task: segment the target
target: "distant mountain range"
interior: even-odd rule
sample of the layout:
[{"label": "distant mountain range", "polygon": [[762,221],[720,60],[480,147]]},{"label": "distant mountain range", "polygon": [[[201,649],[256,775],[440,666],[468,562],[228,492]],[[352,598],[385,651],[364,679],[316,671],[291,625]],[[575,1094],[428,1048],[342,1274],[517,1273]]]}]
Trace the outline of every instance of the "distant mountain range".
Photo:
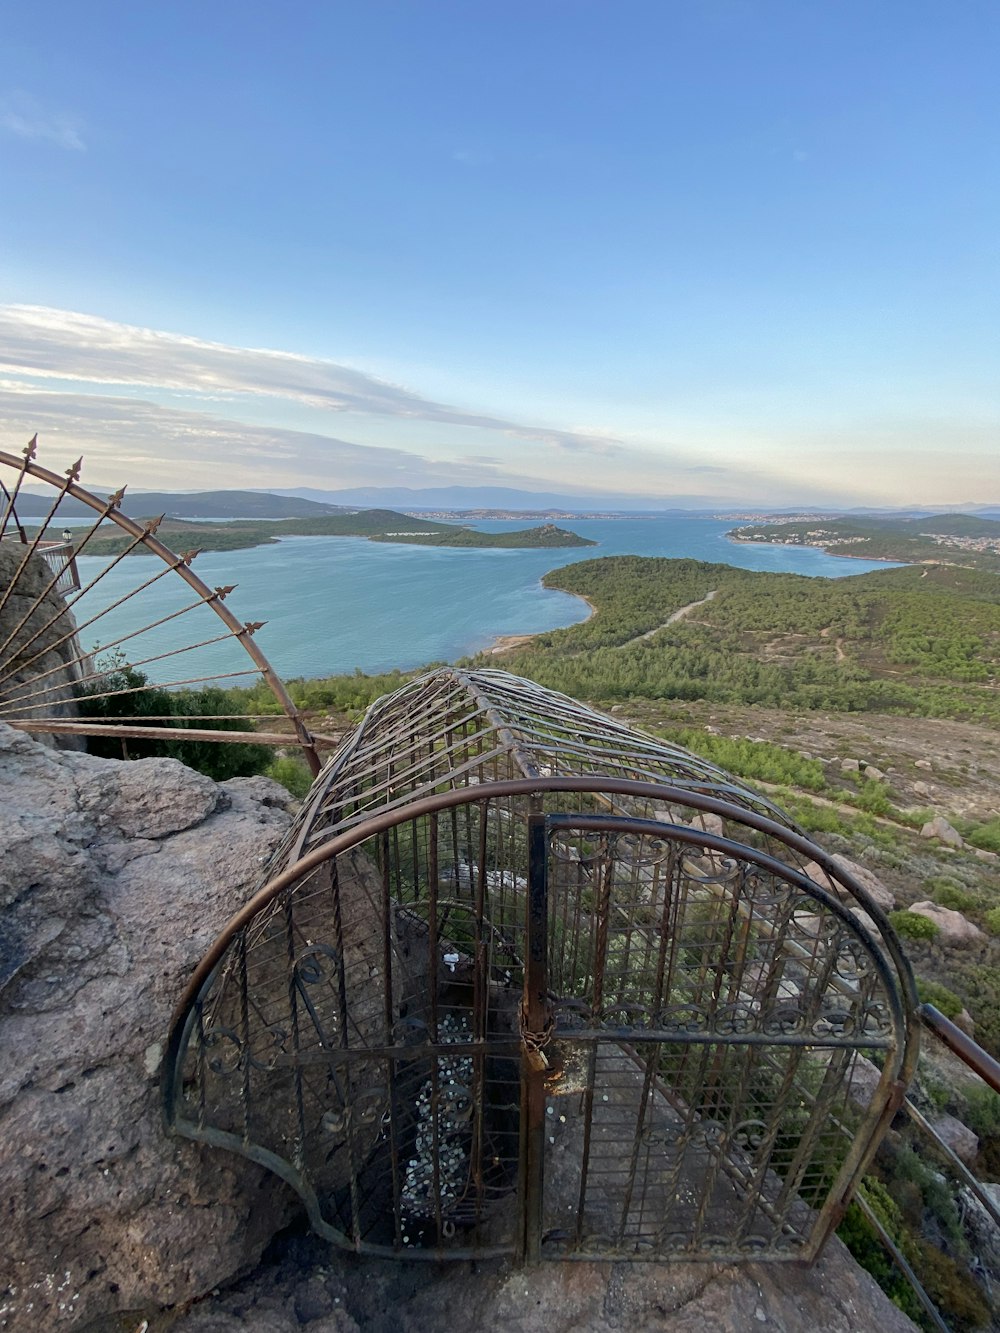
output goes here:
[{"label": "distant mountain range", "polygon": [[[130,490],[121,508],[131,516],[151,517],[162,514],[193,519],[225,519],[240,518],[255,519],[309,518],[325,514],[343,513],[346,506],[260,491],[214,491],[191,493],[178,493]],[[37,518],[49,513],[53,493],[30,493],[22,489],[15,504],[20,518]],[[80,501],[67,497],[60,506],[57,518],[72,518],[92,515],[94,511]],[[91,492],[102,498],[112,490],[94,487]],[[360,506],[347,506],[354,510]]]},{"label": "distant mountain range", "polygon": [[[941,513],[965,514],[1000,519],[1000,504],[935,506],[830,508],[738,504],[696,495],[672,496],[670,505],[651,503],[649,497],[611,493],[595,497],[498,487],[453,486],[430,488],[384,487],[371,486],[330,490],[308,487],[268,490],[225,490],[194,492],[160,492],[129,488],[123,508],[127,513],[144,517],[165,513],[169,516],[196,519],[262,519],[307,518],[366,508],[443,512],[490,511],[548,514],[620,513],[678,515],[704,513],[732,514],[745,520],[753,515],[812,515],[856,517],[918,518]],[[35,519],[49,513],[53,492],[24,487],[17,498],[17,513],[24,519]],[[67,498],[58,512],[64,518],[83,517],[94,512],[80,502]],[[115,488],[90,486],[91,493],[103,498]]]},{"label": "distant mountain range", "polygon": [[727,513],[750,511],[771,514],[833,514],[908,517],[919,517],[949,512],[964,513],[1000,518],[1000,503],[856,508],[782,505],[772,506],[759,502],[737,501],[702,495],[677,495],[658,503],[645,496],[610,492],[598,496],[522,490],[513,488],[455,486],[430,488],[383,487],[372,486],[334,490],[308,487],[274,489],[273,494],[301,497],[314,501],[350,506],[388,507],[405,510],[434,509],[465,510],[497,509],[538,510],[556,509],[582,514],[590,512],[673,513]]},{"label": "distant mountain range", "polygon": [[456,486],[428,488],[388,487],[360,487],[336,490],[302,487],[277,490],[276,494],[307,498],[314,501],[347,505],[387,507],[404,510],[425,509],[472,510],[558,510],[576,513],[599,512],[647,512],[716,511],[720,503],[702,495],[672,496],[670,506],[651,504],[649,498],[630,494],[579,495],[551,492],[540,492],[504,487]]}]

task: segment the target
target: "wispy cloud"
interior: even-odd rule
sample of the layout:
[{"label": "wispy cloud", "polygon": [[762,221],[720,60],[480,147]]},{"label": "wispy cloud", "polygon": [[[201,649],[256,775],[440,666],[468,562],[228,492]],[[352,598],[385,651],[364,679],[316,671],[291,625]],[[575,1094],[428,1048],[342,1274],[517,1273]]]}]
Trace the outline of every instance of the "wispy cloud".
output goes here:
[{"label": "wispy cloud", "polygon": [[144,486],[186,489],[218,486],[222,469],[227,485],[242,487],[290,486],[314,483],[335,488],[392,480],[405,472],[407,485],[429,486],[509,480],[493,466],[487,468],[474,461],[442,463],[407,450],[358,444],[320,433],[246,423],[196,411],[179,409],[132,397],[54,391],[0,381],[0,427],[5,451],[15,453],[37,430],[43,442],[42,464],[56,471],[83,453],[86,461],[85,482],[117,485],[133,480]]},{"label": "wispy cloud", "polygon": [[555,429],[458,408],[336,362],[270,349],[239,347],[111,321],[85,314],[34,306],[0,306],[0,372],[98,385],[189,392],[213,399],[247,397],[280,399],[330,411],[419,420],[493,431],[512,437],[540,441],[555,447],[602,454],[617,443],[613,439],[577,431]]},{"label": "wispy cloud", "polygon": [[63,149],[81,152],[86,150],[86,145],[82,137],[79,124],[75,119],[67,115],[46,110],[34,97],[22,92],[14,92],[0,99],[0,130],[21,139],[46,141]]}]

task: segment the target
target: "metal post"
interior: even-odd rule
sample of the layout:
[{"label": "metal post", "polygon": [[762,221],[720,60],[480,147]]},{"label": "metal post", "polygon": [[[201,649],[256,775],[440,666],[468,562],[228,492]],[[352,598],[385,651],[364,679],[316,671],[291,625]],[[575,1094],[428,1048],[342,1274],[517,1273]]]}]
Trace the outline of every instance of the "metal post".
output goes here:
[{"label": "metal post", "polygon": [[543,1195],[546,1091],[545,1078],[548,1064],[543,1047],[549,1021],[547,951],[547,881],[545,816],[539,812],[528,816],[528,896],[526,930],[526,956],[521,1028],[522,1106],[522,1157],[525,1175],[523,1199],[523,1258],[528,1264],[540,1261]]}]

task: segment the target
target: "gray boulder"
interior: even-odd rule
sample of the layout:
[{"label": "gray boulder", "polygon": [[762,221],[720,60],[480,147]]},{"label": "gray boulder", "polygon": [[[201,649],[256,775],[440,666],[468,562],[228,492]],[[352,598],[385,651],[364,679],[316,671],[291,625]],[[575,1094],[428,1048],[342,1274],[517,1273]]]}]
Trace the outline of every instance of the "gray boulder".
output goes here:
[{"label": "gray boulder", "polygon": [[929,839],[936,839],[950,846],[960,848],[963,844],[963,839],[956,829],[942,816],[938,815],[921,827],[920,833],[922,837]]},{"label": "gray boulder", "polygon": [[[873,872],[866,867],[843,856],[838,854],[831,857],[835,865],[855,878],[879,909],[885,912],[891,911],[895,904],[894,895]],[[814,882],[828,890],[832,888],[841,898],[846,896],[840,885],[833,882],[821,866],[814,860],[803,866],[803,873]]]},{"label": "gray boulder", "polygon": [[927,900],[912,904],[909,910],[934,922],[939,927],[939,939],[942,944],[962,946],[982,942],[987,938],[983,931],[957,910],[949,909]]},{"label": "gray boulder", "polygon": [[167,758],[124,763],[46,747],[0,724],[0,1019],[0,1191],[4,1206],[3,1283],[10,1292],[0,1303],[0,1325],[12,1333],[97,1322],[110,1328],[116,1311],[184,1301],[200,1295],[256,1259],[290,1209],[289,1194],[276,1177],[244,1161],[165,1137],[160,1120],[159,1064],[172,1010],[197,960],[248,894],[290,822],[271,786],[270,801],[240,782],[219,785]]},{"label": "gray boulder", "polygon": [[944,1143],[966,1164],[971,1164],[975,1159],[979,1150],[979,1140],[977,1135],[957,1117],[947,1114],[943,1114],[929,1119],[931,1126]]}]

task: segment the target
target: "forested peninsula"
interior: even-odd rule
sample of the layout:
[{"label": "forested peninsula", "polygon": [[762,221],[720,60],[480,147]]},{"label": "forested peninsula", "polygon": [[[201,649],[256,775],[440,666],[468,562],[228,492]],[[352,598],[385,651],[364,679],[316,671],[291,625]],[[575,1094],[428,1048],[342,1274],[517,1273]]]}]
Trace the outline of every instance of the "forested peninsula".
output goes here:
[{"label": "forested peninsula", "polygon": [[[350,513],[324,514],[278,520],[236,520],[216,523],[163,517],[155,535],[174,549],[235,550],[276,543],[283,538],[303,536],[340,536],[363,537],[373,541],[470,548],[565,548],[597,545],[592,541],[550,523],[514,532],[485,532],[381,509],[369,509]],[[113,556],[124,550],[132,540],[111,524],[105,524],[80,550],[84,555]],[[146,553],[146,546],[136,546],[135,553]],[[46,535],[51,538],[57,535],[50,529]]]},{"label": "forested peninsula", "polygon": [[922,518],[852,517],[748,525],[731,530],[727,535],[734,541],[760,543],[816,546],[838,556],[911,563],[945,563],[1000,571],[1000,521],[964,514],[941,514]]}]

